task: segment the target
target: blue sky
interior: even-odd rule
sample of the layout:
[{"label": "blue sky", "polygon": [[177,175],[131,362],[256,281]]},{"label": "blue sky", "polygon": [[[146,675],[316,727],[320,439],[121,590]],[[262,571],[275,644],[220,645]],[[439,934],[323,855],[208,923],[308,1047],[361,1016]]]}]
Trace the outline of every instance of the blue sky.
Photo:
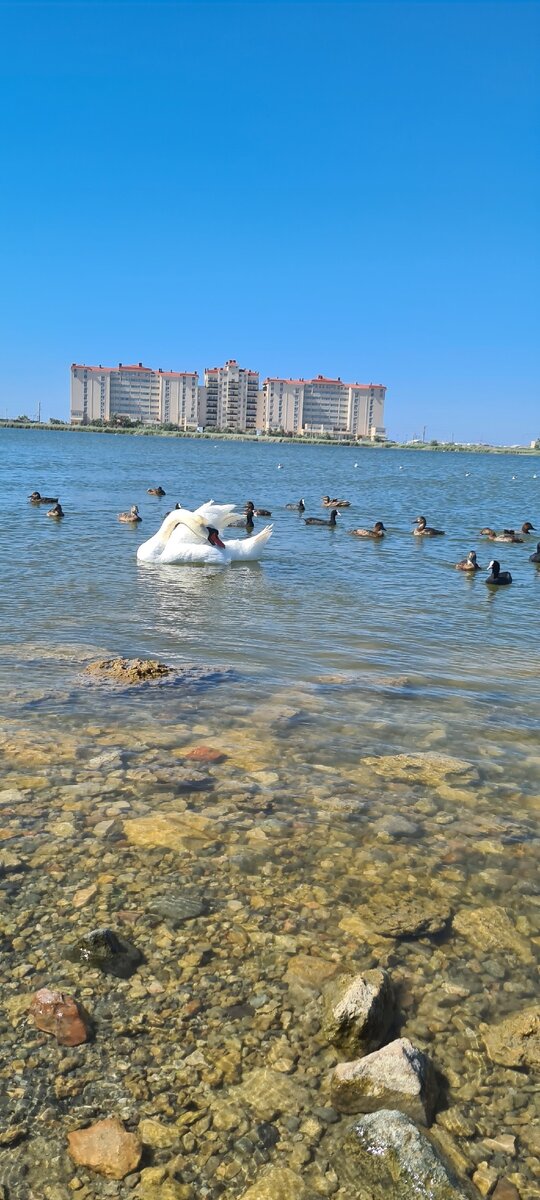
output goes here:
[{"label": "blue sky", "polygon": [[39,397],[44,416],[68,414],[70,362],[140,362],[165,369],[203,369],[232,357],[266,375],[311,376],[320,373],[388,385],[387,424],[392,437],[410,437],[426,424],[428,437],[519,442],[540,434],[538,374],[540,7],[532,3],[451,2],[301,3],[228,3],[36,2],[0,3],[2,277],[0,305],[0,415],[34,412]]}]

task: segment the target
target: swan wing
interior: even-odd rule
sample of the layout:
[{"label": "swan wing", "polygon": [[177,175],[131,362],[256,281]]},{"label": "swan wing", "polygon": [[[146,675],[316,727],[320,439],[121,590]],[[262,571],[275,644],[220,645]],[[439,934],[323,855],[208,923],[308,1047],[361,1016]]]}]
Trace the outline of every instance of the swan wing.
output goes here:
[{"label": "swan wing", "polygon": [[262,557],[266,544],[272,535],[273,530],[273,526],[269,525],[255,535],[243,539],[227,540],[225,543],[226,549],[231,561],[255,561]]},{"label": "swan wing", "polygon": [[233,514],[235,509],[235,504],[216,504],[212,499],[202,505],[194,512],[194,516],[201,517],[207,525],[211,525],[219,531],[227,525]]}]

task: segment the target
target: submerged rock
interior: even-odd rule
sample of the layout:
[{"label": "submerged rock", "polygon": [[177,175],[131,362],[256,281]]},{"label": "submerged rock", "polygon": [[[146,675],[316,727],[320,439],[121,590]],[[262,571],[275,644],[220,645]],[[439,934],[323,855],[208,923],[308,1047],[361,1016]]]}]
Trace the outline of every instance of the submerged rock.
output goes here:
[{"label": "submerged rock", "polygon": [[398,938],[415,938],[439,933],[444,929],[451,917],[451,911],[445,901],[413,896],[408,897],[403,895],[394,899],[382,897],[371,905],[359,906],[358,914],[366,926],[383,937]]},{"label": "submerged rock", "polygon": [[509,1016],[497,1025],[486,1028],[482,1034],[489,1056],[495,1062],[504,1066],[516,1068],[540,1069],[540,1006],[534,1005]]},{"label": "submerged rock", "polygon": [[163,663],[157,660],[137,658],[131,659],[119,657],[98,659],[88,664],[83,670],[82,677],[88,683],[100,684],[119,689],[123,689],[141,685],[154,686],[164,684],[200,684],[216,682],[226,678],[231,679],[234,673],[228,668],[219,668],[188,663],[176,668]]},{"label": "submerged rock", "polygon": [[140,683],[154,682],[174,673],[172,668],[156,660],[147,660],[139,658],[131,659],[119,657],[108,659],[99,659],[87,665],[84,670],[86,674],[115,683],[120,683],[125,686]]},{"label": "submerged rock", "polygon": [[406,1038],[399,1038],[379,1050],[353,1062],[338,1064],[332,1077],[331,1098],[335,1108],[343,1112],[372,1112],[378,1109],[398,1109],[414,1120],[429,1126],[433,1116],[437,1094],[437,1087],[434,1070],[429,1058]]},{"label": "submerged rock", "polygon": [[36,992],[33,998],[30,1009],[36,1028],[54,1036],[60,1045],[73,1046],[82,1044],[89,1039],[89,1024],[85,1013],[74,998],[61,992],[43,988]]},{"label": "submerged rock", "polygon": [[240,1200],[303,1200],[306,1195],[306,1189],[299,1175],[287,1168],[279,1167],[271,1167],[241,1196]]},{"label": "submerged rock", "polygon": [[488,952],[498,952],[505,956],[510,955],[513,960],[519,960],[526,963],[531,963],[535,960],[529,942],[519,934],[504,908],[496,905],[488,905],[484,907],[461,909],[453,918],[453,928],[470,942],[475,948]]},{"label": "submerged rock", "polygon": [[148,905],[147,911],[151,914],[164,918],[174,927],[188,920],[194,919],[204,914],[207,910],[207,906],[202,899],[174,894],[170,896],[159,897],[151,901]]},{"label": "submerged rock", "polygon": [[118,1118],[107,1118],[85,1128],[68,1133],[68,1146],[70,1155],[77,1164],[90,1169],[110,1179],[121,1179],[137,1169],[142,1156],[142,1144],[138,1136],[128,1132]]},{"label": "submerged rock", "polygon": [[356,976],[343,977],[328,987],[324,998],[323,1030],[329,1040],[350,1054],[368,1053],[381,1045],[394,1017],[394,996],[389,974],[385,971],[377,969]]},{"label": "submerged rock", "polygon": [[343,1155],[340,1173],[342,1180],[354,1186],[356,1200],[470,1200],[473,1194],[467,1182],[461,1182],[444,1162],[428,1137],[419,1131],[409,1117],[398,1111],[382,1110],[364,1117],[353,1126],[343,1145]]},{"label": "submerged rock", "polygon": [[99,968],[102,972],[126,979],[130,977],[142,961],[142,955],[136,947],[107,928],[99,928],[91,931],[83,936],[68,952],[68,958],[72,961],[86,964],[91,967]]}]

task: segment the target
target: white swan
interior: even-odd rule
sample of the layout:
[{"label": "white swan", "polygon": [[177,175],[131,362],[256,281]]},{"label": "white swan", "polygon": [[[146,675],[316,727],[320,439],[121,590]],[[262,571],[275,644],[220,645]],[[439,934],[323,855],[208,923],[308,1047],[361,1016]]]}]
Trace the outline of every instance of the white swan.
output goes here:
[{"label": "white swan", "polygon": [[225,565],[235,561],[254,561],[259,559],[272,533],[272,526],[266,526],[259,534],[247,538],[223,541],[220,535],[230,522],[235,520],[234,505],[219,505],[209,501],[193,512],[182,508],[173,511],[166,517],[157,533],[138,548],[137,555],[138,560],[169,564],[183,563]]}]

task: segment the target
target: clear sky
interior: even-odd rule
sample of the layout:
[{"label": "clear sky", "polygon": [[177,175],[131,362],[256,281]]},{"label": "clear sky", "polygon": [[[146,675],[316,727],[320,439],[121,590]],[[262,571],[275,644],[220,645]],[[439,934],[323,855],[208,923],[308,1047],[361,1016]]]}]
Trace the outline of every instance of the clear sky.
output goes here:
[{"label": "clear sky", "polygon": [[138,362],[165,369],[199,369],[236,357],[241,364],[271,375],[310,377],[319,373],[388,385],[386,422],[392,437],[410,437],[427,425],[427,437],[522,442],[540,434],[539,371],[539,98],[540,6],[525,2],[286,2],[64,2],[0,3],[1,172],[0,416],[34,412],[39,398],[43,417],[68,415],[70,363]]}]

